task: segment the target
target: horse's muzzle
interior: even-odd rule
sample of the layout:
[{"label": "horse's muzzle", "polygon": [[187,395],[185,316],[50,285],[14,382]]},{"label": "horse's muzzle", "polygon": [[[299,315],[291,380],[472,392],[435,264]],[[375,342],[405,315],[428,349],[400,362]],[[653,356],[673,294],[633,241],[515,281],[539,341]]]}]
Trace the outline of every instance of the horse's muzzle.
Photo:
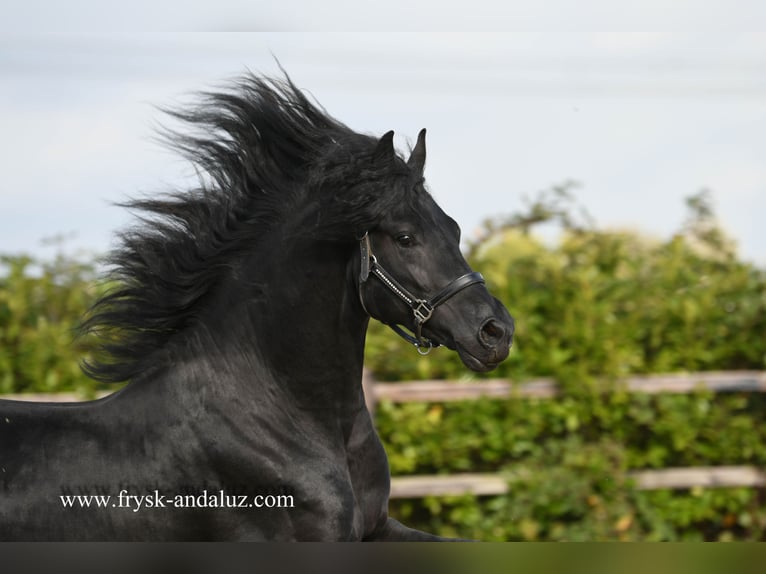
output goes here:
[{"label": "horse's muzzle", "polygon": [[503,309],[504,313],[498,316],[489,317],[482,322],[476,333],[474,342],[469,340],[465,342],[455,341],[455,348],[466,367],[477,372],[487,372],[496,368],[508,355],[512,344],[515,327],[512,317]]}]

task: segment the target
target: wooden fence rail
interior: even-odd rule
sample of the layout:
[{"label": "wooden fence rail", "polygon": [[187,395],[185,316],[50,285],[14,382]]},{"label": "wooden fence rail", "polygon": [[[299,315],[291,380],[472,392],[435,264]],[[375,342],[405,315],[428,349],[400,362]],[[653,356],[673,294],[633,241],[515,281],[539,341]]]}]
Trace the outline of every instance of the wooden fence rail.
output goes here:
[{"label": "wooden fence rail", "polygon": [[[748,487],[766,487],[766,474],[757,468],[746,466],[722,466],[720,467],[693,467],[638,471],[628,473],[639,490],[706,488]],[[391,498],[420,498],[426,496],[452,496],[468,494],[481,496],[506,494],[512,487],[514,481],[524,477],[518,474],[503,475],[495,473],[463,473],[450,475],[420,475],[392,477],[391,484]]]},{"label": "wooden fence rail", "polygon": [[[369,408],[373,413],[377,402],[385,400],[397,403],[414,401],[441,402],[472,400],[483,398],[530,398],[551,399],[559,394],[558,385],[551,379],[541,379],[520,383],[504,379],[492,379],[473,381],[451,381],[439,380],[386,383],[373,382],[369,376],[365,379],[365,391]],[[637,471],[629,473],[640,490],[669,489],[743,487],[766,487],[766,473],[752,466],[722,466],[718,467],[692,467]],[[620,382],[627,391],[638,393],[688,393],[701,388],[715,393],[738,392],[766,392],[766,371],[737,371],[639,376],[626,378]],[[501,495],[507,493],[515,477],[489,473],[467,473],[454,475],[429,475],[392,477],[391,498],[399,498],[471,494],[476,495]]]},{"label": "wooden fence rail", "polygon": [[[366,390],[368,405],[372,410],[378,401],[385,400],[396,402],[428,401],[437,402],[471,400],[484,397],[491,398],[553,398],[559,394],[558,386],[553,379],[541,379],[520,383],[515,383],[507,379],[492,379],[472,381],[457,381],[433,380],[390,383],[374,382],[367,375]],[[673,374],[630,377],[619,381],[628,392],[656,394],[661,393],[689,393],[701,387],[713,392],[766,392],[766,371],[736,371],[734,372],[707,372],[688,374]]]},{"label": "wooden fence rail", "polygon": [[[373,413],[377,402],[384,400],[400,403],[413,401],[442,402],[469,400],[484,398],[553,398],[559,394],[557,384],[551,379],[540,379],[517,384],[505,379],[492,379],[473,381],[446,381],[440,380],[387,383],[375,382],[367,372],[363,380],[368,407]],[[722,466],[718,467],[697,467],[636,471],[630,473],[638,488],[643,490],[668,489],[736,487],[766,487],[766,472],[751,466]],[[621,381],[627,391],[638,393],[688,393],[700,388],[715,392],[766,392],[766,371],[737,371],[733,372],[711,372],[630,377]],[[393,476],[391,483],[391,498],[400,498],[472,494],[477,495],[501,495],[507,493],[514,480],[520,476],[487,473],[466,473],[451,475]],[[67,402],[82,400],[78,395],[70,393],[58,394],[34,394],[2,395],[0,398],[34,401]],[[110,394],[98,393],[97,398]]]}]

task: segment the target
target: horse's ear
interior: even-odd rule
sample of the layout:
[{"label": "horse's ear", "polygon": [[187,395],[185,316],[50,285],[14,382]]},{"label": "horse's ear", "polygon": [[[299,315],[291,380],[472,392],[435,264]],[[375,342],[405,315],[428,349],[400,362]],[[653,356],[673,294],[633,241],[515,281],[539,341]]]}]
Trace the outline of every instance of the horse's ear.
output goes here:
[{"label": "horse's ear", "polygon": [[424,170],[426,155],[426,146],[425,142],[426,130],[424,127],[419,133],[415,146],[412,151],[407,163],[409,168],[416,173],[422,175]]},{"label": "horse's ear", "polygon": [[392,130],[385,133],[380,139],[376,147],[374,154],[374,158],[381,160],[393,160],[395,156],[395,152],[393,144],[394,131]]}]

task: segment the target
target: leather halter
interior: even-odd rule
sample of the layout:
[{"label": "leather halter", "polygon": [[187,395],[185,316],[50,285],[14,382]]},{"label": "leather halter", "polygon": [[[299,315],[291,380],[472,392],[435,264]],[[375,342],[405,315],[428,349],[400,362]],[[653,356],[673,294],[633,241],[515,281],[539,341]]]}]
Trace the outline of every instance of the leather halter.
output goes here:
[{"label": "leather halter", "polygon": [[372,251],[369,237],[369,233],[365,233],[360,242],[361,265],[359,279],[359,297],[363,308],[370,315],[366,308],[362,294],[362,287],[371,274],[378,278],[386,287],[409,306],[413,313],[416,330],[414,335],[408,333],[398,324],[385,323],[401,337],[415,346],[419,353],[424,355],[429,353],[432,348],[440,346],[439,342],[435,344],[429,339],[422,336],[422,327],[431,317],[436,308],[465,288],[478,283],[486,283],[480,272],[470,272],[455,279],[449,283],[431,298],[427,299],[418,298],[405,288],[388,272],[379,263]]}]

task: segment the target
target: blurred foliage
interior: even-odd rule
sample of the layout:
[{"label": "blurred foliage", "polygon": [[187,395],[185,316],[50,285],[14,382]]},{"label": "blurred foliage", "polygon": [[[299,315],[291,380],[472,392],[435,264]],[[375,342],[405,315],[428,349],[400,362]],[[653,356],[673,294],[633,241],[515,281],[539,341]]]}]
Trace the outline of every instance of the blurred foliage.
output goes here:
[{"label": "blurred foliage", "polygon": [[[575,222],[562,204],[572,199],[565,185],[543,195],[528,206],[529,213],[487,223],[480,238],[469,246],[468,262],[484,274],[490,291],[507,305],[516,321],[516,336],[510,357],[487,377],[510,377],[518,380],[538,376],[550,376],[579,387],[590,375],[611,379],[633,373],[766,368],[766,272],[738,259],[732,245],[714,221],[709,195],[705,191],[689,199],[689,216],[680,232],[665,242],[645,237],[635,232],[596,230]],[[465,377],[466,371],[456,354],[440,348],[423,360],[382,325],[372,324],[368,337],[367,366],[382,380]],[[531,235],[531,225],[555,220],[562,225],[562,235],[557,245],[550,246]]]},{"label": "blurred foliage", "polygon": [[[725,394],[647,395],[626,393],[616,381],[625,374],[766,368],[766,272],[738,258],[733,244],[716,222],[709,193],[703,192],[687,200],[688,216],[670,240],[651,239],[633,231],[597,230],[588,214],[574,203],[570,182],[533,197],[519,213],[489,221],[466,248],[470,264],[485,275],[490,290],[504,302],[516,319],[517,331],[511,356],[494,373],[470,375],[454,353],[439,348],[424,358],[378,322],[370,325],[365,363],[379,381],[439,378],[507,377],[517,381],[543,376],[555,377],[564,392],[554,400],[516,398],[449,403],[380,404],[375,417],[394,475],[471,472],[502,472],[509,478],[509,494],[495,497],[446,497],[392,501],[392,514],[414,526],[446,535],[491,540],[616,540],[763,539],[766,523],[763,489],[695,489],[684,491],[638,491],[630,478],[631,470],[677,466],[754,465],[766,469],[766,396],[759,394]],[[75,391],[91,397],[99,386],[81,373],[77,363],[91,353],[91,341],[74,337],[77,324],[98,293],[94,263],[62,254],[48,264],[25,256],[0,256],[0,393]],[[556,243],[545,243],[533,234],[539,226],[553,224],[562,230]]]},{"label": "blurred foliage", "polygon": [[86,357],[91,347],[88,339],[76,339],[76,326],[96,295],[94,264],[61,253],[51,262],[40,262],[29,256],[0,255],[0,393],[47,392],[72,391],[85,396],[92,396],[98,386],[96,382],[84,376],[79,367],[80,360]]},{"label": "blurred foliage", "polygon": [[486,540],[688,540],[763,539],[766,528],[766,509],[763,489],[708,489],[639,491],[629,476],[630,470],[684,466],[748,465],[766,468],[766,397],[760,394],[717,395],[707,392],[673,395],[631,394],[617,390],[610,393],[588,393],[551,400],[539,399],[484,400],[449,403],[380,403],[377,413],[377,426],[388,453],[392,474],[453,474],[463,472],[499,472],[508,478],[509,491],[507,495],[488,497],[468,496],[397,500],[391,502],[391,514],[409,525],[445,535]]},{"label": "blurred foliage", "polygon": [[[468,261],[485,275],[491,291],[505,303],[516,319],[516,340],[509,359],[491,374],[468,376],[456,355],[440,348],[424,359],[381,325],[372,325],[368,339],[367,365],[379,380],[504,377],[519,381],[545,375],[557,379],[564,393],[554,400],[516,399],[439,404],[380,404],[376,421],[395,475],[472,472],[504,472],[509,476],[510,494],[497,497],[430,498],[392,502],[392,513],[407,523],[446,535],[491,540],[616,540],[763,539],[766,526],[763,489],[638,491],[628,476],[631,470],[680,466],[753,465],[766,469],[766,396],[739,394],[642,395],[625,393],[615,381],[629,374],[766,368],[766,272],[738,259],[734,245],[716,223],[708,191],[687,200],[688,216],[675,236],[662,242],[631,231],[597,230],[587,213],[573,205],[572,186],[565,183],[530,200],[523,212],[487,223],[479,237],[468,248]],[[553,246],[533,236],[536,225],[553,222],[562,230]]]}]

